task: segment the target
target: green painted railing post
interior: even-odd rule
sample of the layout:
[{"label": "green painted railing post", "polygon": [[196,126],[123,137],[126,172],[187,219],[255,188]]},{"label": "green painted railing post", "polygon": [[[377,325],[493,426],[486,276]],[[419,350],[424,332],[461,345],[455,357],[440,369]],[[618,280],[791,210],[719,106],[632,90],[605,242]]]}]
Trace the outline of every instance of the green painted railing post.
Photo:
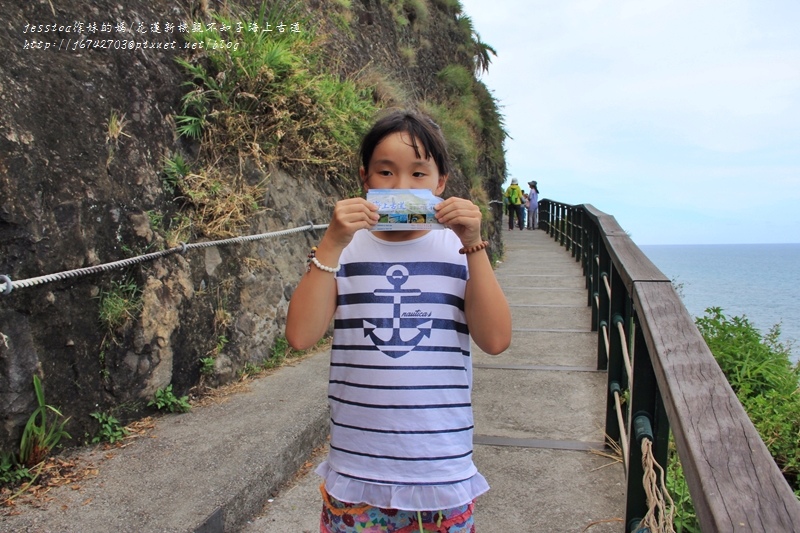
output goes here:
[{"label": "green painted railing post", "polygon": [[603,331],[603,324],[608,328],[610,324],[609,304],[610,296],[607,290],[605,280],[609,278],[609,271],[612,265],[609,255],[604,242],[600,238],[598,254],[599,262],[599,269],[596,287],[596,299],[595,304],[597,307],[597,322],[595,331],[598,331],[597,370],[606,370],[608,367],[608,358],[609,354],[606,345],[606,338]]},{"label": "green painted railing post", "polygon": [[599,305],[600,287],[602,283],[600,275],[601,273],[601,260],[600,247],[602,242],[601,237],[597,228],[593,225],[592,232],[592,253],[589,258],[591,270],[591,286],[589,290],[589,304],[592,310],[591,329],[594,333],[598,330],[598,326],[600,319],[600,309]]},{"label": "green painted railing post", "polygon": [[550,201],[542,199],[539,203],[539,226],[542,230],[546,230],[549,226],[549,209]]},{"label": "green painted railing post", "polygon": [[[668,460],[669,424],[647,346],[638,319],[634,319],[634,326],[632,355],[633,363],[633,375],[630,394],[631,427],[638,417],[643,416],[647,418],[651,430],[650,437],[654,459],[666,472]],[[643,475],[641,439],[637,439],[636,428],[632,426],[629,430],[629,466],[626,475],[627,490],[625,523],[628,524],[635,520],[641,520],[648,511],[647,499],[643,484]]]},{"label": "green painted railing post", "polygon": [[557,240],[556,237],[557,228],[559,213],[559,205],[554,203],[553,210],[551,216],[551,225],[549,234],[553,238]]},{"label": "green painted railing post", "polygon": [[[617,383],[624,392],[628,387],[629,379],[623,354],[623,346],[624,340],[620,337],[618,325],[625,322],[625,317],[628,307],[628,297],[624,283],[612,263],[609,267],[612,273],[608,276],[611,292],[608,300],[607,331],[599,331],[600,344],[608,343],[608,359],[606,368],[608,373],[608,383]],[[618,441],[621,434],[615,407],[615,397],[609,392],[607,397],[606,410],[605,430],[608,437]],[[623,411],[623,424],[626,424],[628,419],[627,414]],[[601,289],[601,293],[606,292],[605,283]],[[607,341],[603,337],[607,334]]]},{"label": "green painted railing post", "polygon": [[[595,260],[596,251],[595,242],[596,229],[595,225],[587,220],[587,226],[585,227],[584,254],[584,273],[586,277],[587,301],[587,305],[594,309],[593,289],[597,271]],[[592,325],[596,324],[596,317],[593,310],[592,319]]]},{"label": "green painted railing post", "polygon": [[581,237],[580,237],[582,229],[582,217],[583,213],[582,209],[575,207],[574,210],[572,230],[571,234],[572,248],[572,257],[576,259],[576,262],[579,262],[581,253],[582,246]]}]

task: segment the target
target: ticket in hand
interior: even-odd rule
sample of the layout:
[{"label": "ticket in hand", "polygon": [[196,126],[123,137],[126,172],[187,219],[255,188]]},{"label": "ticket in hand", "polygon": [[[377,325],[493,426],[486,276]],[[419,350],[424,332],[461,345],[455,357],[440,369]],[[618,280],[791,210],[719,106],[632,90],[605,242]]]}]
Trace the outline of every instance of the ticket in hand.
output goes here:
[{"label": "ticket in hand", "polygon": [[366,200],[377,206],[380,218],[376,226],[372,227],[372,231],[396,231],[445,229],[444,225],[437,223],[434,206],[444,200],[436,196],[428,189],[372,189],[367,192]]}]

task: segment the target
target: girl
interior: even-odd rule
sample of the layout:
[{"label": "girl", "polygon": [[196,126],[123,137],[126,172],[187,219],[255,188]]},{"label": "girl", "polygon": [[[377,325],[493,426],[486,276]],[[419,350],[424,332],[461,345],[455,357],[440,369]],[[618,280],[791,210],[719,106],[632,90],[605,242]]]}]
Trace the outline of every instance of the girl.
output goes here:
[{"label": "girl", "polygon": [[[376,206],[360,197],[337,202],[330,224],[292,297],[287,315],[286,338],[295,349],[307,349],[319,341],[334,318],[329,389],[331,436],[329,458],[316,471],[325,479],[321,489],[324,500],[320,532],[435,530],[450,533],[474,532],[472,516],[473,500],[490,488],[472,462],[473,419],[471,405],[472,371],[470,353],[470,336],[483,351],[497,355],[509,346],[511,335],[510,309],[492,269],[481,234],[481,211],[470,200],[452,197],[435,206],[437,221],[450,229],[370,232],[379,219]],[[362,141],[360,175],[364,189],[427,189],[438,195],[443,192],[450,172],[446,143],[436,123],[413,112],[394,112],[379,120]]]}]

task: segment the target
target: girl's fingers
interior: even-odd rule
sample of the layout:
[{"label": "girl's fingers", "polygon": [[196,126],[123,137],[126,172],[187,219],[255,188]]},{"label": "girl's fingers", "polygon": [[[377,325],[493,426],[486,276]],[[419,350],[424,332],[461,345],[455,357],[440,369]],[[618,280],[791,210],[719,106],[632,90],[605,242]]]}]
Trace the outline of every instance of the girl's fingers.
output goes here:
[{"label": "girl's fingers", "polygon": [[329,232],[334,239],[341,244],[346,245],[351,240],[354,233],[358,230],[373,227],[378,221],[377,207],[373,204],[361,198],[351,198],[353,199],[342,200],[336,204],[329,228]]},{"label": "girl's fingers", "polygon": [[451,198],[435,206],[437,210],[436,217],[438,221],[446,225],[455,224],[464,224],[475,220],[479,224],[482,217],[480,210],[477,206],[470,201],[458,198]]},{"label": "girl's fingers", "polygon": [[464,245],[471,245],[480,240],[480,230],[482,215],[479,208],[469,200],[453,197],[435,206],[437,211],[436,216],[438,222],[452,229],[458,236]]}]

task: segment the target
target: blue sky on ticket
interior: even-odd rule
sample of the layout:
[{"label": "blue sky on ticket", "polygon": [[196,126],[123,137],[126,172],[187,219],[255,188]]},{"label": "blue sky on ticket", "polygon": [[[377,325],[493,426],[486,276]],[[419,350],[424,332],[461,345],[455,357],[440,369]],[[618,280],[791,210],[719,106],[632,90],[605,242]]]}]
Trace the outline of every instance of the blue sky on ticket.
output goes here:
[{"label": "blue sky on ticket", "polygon": [[509,174],[523,184],[537,179],[541,197],[569,203],[589,203],[614,216],[638,244],[747,243],[800,242],[800,30],[800,3],[795,0],[532,0],[461,0],[482,40],[498,51],[483,80],[499,101],[510,137],[506,144]]}]

